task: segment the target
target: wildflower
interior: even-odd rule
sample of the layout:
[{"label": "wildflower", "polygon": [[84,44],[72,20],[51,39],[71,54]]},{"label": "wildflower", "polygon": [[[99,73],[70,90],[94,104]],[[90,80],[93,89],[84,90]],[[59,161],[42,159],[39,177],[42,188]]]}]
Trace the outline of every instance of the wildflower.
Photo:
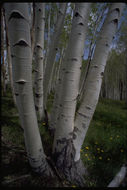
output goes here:
[{"label": "wildflower", "polygon": [[88,146],[84,147],[88,150],[89,150],[89,147]]},{"label": "wildflower", "polygon": [[104,150],[101,150],[101,152],[104,152]]},{"label": "wildflower", "polygon": [[92,157],[95,158],[95,156]]},{"label": "wildflower", "polygon": [[95,142],[96,146],[98,143],[99,142]]},{"label": "wildflower", "polygon": [[102,160],[102,157],[100,155],[99,159]]},{"label": "wildflower", "polygon": [[110,141],[111,140],[114,138],[110,137]]},{"label": "wildflower", "polygon": [[76,186],[74,185],[71,186],[74,188],[76,188]]},{"label": "wildflower", "polygon": [[100,151],[100,148],[97,148],[98,151]]},{"label": "wildflower", "polygon": [[87,159],[90,160],[90,158]]},{"label": "wildflower", "polygon": [[111,158],[107,158],[108,162],[110,159]]},{"label": "wildflower", "polygon": [[88,155],[89,154],[85,154],[86,158]]},{"label": "wildflower", "polygon": [[84,150],[80,149],[80,153],[81,152]]},{"label": "wildflower", "polygon": [[46,123],[44,122],[41,124],[46,125]]},{"label": "wildflower", "polygon": [[124,152],[124,150],[122,149],[119,151]]},{"label": "wildflower", "polygon": [[117,139],[118,138],[121,136],[117,135]]}]

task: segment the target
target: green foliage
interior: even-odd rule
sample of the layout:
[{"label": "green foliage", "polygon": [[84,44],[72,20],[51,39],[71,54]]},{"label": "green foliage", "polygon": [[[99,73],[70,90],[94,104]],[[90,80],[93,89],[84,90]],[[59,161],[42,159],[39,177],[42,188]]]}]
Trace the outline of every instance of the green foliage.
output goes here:
[{"label": "green foliage", "polygon": [[122,101],[109,100],[105,99],[101,99],[98,104],[91,123],[89,128],[83,145],[81,151],[81,156],[84,163],[88,168],[88,170],[90,173],[90,182],[88,178],[87,180],[88,186],[99,187],[106,187],[108,184],[113,178],[119,170],[123,163],[125,163],[127,158],[126,148],[127,128],[127,123],[126,119],[127,111],[124,107],[125,103]]},{"label": "green foliage", "polygon": [[113,87],[117,87],[118,89],[119,85],[119,81],[122,81],[124,84],[125,76],[125,54],[123,52],[119,53],[114,49],[113,48],[111,52],[110,52],[108,60],[106,66],[105,70],[104,77],[106,76],[107,80],[107,84],[110,84],[111,89]]},{"label": "green foliage", "polygon": [[3,97],[2,98],[2,123],[1,121],[2,128],[1,133],[2,131],[2,137],[4,140],[6,142],[10,144],[18,146],[22,148],[23,147],[24,149],[24,144],[23,129],[22,131],[19,119],[19,115],[17,114],[17,110],[13,103],[12,94],[10,93],[10,89],[7,90],[7,95]]}]

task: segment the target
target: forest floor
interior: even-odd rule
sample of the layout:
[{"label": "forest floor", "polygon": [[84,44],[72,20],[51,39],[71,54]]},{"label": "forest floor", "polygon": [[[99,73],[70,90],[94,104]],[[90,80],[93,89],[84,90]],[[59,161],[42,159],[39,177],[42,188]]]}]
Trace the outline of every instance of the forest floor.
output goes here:
[{"label": "forest floor", "polygon": [[[82,160],[87,168],[89,172],[89,176],[86,180],[86,187],[106,187],[120,169],[123,164],[127,163],[127,150],[126,146],[127,132],[127,108],[124,101],[119,101],[103,99],[100,99],[98,104],[94,115],[81,150],[81,156]],[[5,187],[25,187],[29,186],[36,187],[76,187],[76,186],[65,181],[60,182],[57,178],[49,179],[36,176],[31,174],[31,170],[27,158],[24,143],[23,131],[21,127],[17,110],[14,105],[10,91],[5,95],[7,96],[2,97],[2,117],[1,144],[2,162],[1,166],[2,172],[2,185]],[[45,122],[44,122],[39,125],[40,132],[44,143],[44,148],[47,155],[50,150],[50,146],[53,140],[50,138],[46,129]],[[52,104],[52,96],[49,96],[49,100],[48,104],[49,112]]]}]

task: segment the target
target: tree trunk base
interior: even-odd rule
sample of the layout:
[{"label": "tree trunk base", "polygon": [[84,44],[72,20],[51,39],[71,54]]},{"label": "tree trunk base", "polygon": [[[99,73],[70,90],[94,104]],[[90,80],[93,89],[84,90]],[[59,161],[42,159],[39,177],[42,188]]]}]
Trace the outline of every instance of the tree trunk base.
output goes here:
[{"label": "tree trunk base", "polygon": [[60,174],[61,178],[65,178],[72,183],[80,187],[84,187],[85,185],[84,177],[83,176],[87,174],[87,171],[82,162],[81,159],[75,162],[74,159],[75,153],[75,149],[73,144],[72,139],[61,139],[63,140],[58,140],[57,143],[59,143],[59,141],[64,141],[65,146],[63,148],[61,152],[55,152],[54,154],[54,158],[56,166]]}]

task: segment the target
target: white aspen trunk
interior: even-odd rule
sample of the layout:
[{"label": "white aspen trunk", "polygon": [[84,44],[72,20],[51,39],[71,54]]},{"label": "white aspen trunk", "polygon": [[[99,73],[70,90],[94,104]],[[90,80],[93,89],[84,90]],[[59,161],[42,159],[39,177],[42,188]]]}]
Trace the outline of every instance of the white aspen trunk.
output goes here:
[{"label": "white aspen trunk", "polygon": [[[60,53],[60,61],[59,61],[58,69],[57,69],[56,83],[55,88],[58,82],[58,80],[60,75],[60,68],[61,68],[61,64],[64,56],[64,52],[65,50],[63,46],[61,50],[61,53]],[[56,88],[55,89],[56,89]]]},{"label": "white aspen trunk", "polygon": [[43,100],[43,64],[44,56],[43,52],[44,48],[44,38],[45,20],[45,3],[35,3],[35,107],[39,115],[39,119],[42,120],[44,117]]},{"label": "white aspen trunk", "polygon": [[35,35],[35,3],[32,3],[33,7],[32,17],[31,15],[32,19],[31,35],[31,45],[32,57],[33,59],[34,51]]},{"label": "white aspen trunk", "polygon": [[101,30],[96,46],[96,47],[93,58],[91,62],[91,66],[86,80],[84,97],[80,107],[76,115],[75,126],[74,130],[75,134],[74,145],[76,151],[75,160],[77,162],[80,158],[80,150],[84,140],[87,131],[91,120],[98,102],[99,95],[101,87],[102,79],[107,59],[110,48],[111,43],[117,29],[118,23],[119,20],[124,6],[124,3],[112,3],[108,15]]},{"label": "white aspen trunk", "polygon": [[22,114],[23,116],[21,117],[23,125],[24,131],[25,142],[28,158],[31,166],[35,172],[43,174],[49,175],[50,171],[48,167],[48,165],[46,161],[46,157],[43,150],[41,139],[38,127],[36,114],[34,105],[34,101],[32,87],[32,65],[31,46],[30,29],[28,9],[28,3],[5,3],[5,8],[6,18],[8,26],[8,30],[9,38],[11,49],[12,64],[13,76],[13,82],[16,83],[17,88],[16,97],[19,97],[20,106],[19,104],[17,104],[18,107],[22,106]]},{"label": "white aspen trunk", "polygon": [[51,37],[51,41],[48,54],[47,57],[47,61],[45,70],[44,75],[44,102],[46,108],[47,96],[48,90],[51,78],[52,78],[52,73],[53,65],[55,60],[57,48],[58,46],[59,40],[63,25],[66,12],[67,4],[68,3],[61,3],[60,6],[60,8],[58,16],[56,23],[55,30],[53,36]]},{"label": "white aspen trunk", "polygon": [[[12,76],[12,68],[11,57],[10,44],[8,38],[8,28],[6,23],[6,19],[5,19],[5,23],[6,37],[6,43],[7,57],[8,67],[9,77],[11,88],[13,99],[15,105],[16,107],[16,99],[14,91],[14,88]],[[5,15],[3,16],[5,17]]]},{"label": "white aspen trunk", "polygon": [[[73,158],[74,158],[74,152],[72,140],[73,137],[74,121],[75,114],[76,104],[79,88],[79,83],[81,70],[82,58],[83,57],[86,32],[89,13],[91,3],[76,3],[76,6],[72,23],[72,27],[70,35],[67,49],[66,49],[64,65],[64,71],[62,83],[61,99],[59,107],[60,107],[59,112],[59,119],[58,117],[56,128],[54,140],[53,149],[54,156],[57,167],[60,168],[65,175],[70,181],[75,180],[77,180],[77,174],[73,175],[73,170],[75,166]],[[78,170],[78,175],[80,175],[79,172]],[[69,169],[72,168],[71,170]]]},{"label": "white aspen trunk", "polygon": [[50,93],[50,91],[54,92],[55,88],[55,84],[57,73],[58,67],[58,63],[56,63],[55,62],[54,67],[52,78],[50,86],[51,85],[50,89],[51,88],[52,89],[48,92]]},{"label": "white aspen trunk", "polygon": [[62,81],[61,83],[63,75],[63,70],[62,72],[63,68],[63,62],[62,64],[64,53],[64,49],[62,49],[62,52],[60,61],[59,65],[60,69],[58,79],[56,85],[55,94],[53,103],[53,107],[52,108],[49,122],[50,130],[53,131],[53,134],[56,127],[57,120],[58,114],[58,110],[60,102],[60,97],[61,91]]}]

